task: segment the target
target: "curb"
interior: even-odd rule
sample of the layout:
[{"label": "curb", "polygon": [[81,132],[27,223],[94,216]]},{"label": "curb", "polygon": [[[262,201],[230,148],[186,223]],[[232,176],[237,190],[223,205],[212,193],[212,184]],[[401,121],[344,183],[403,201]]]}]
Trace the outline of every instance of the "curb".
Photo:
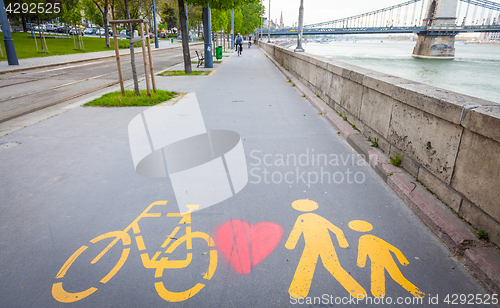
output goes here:
[{"label": "curb", "polygon": [[[115,57],[115,54],[112,55],[95,57],[96,58],[91,58],[75,60],[70,60],[63,62],[37,65],[28,67],[19,68],[15,68],[4,70],[0,70],[0,75],[10,73],[18,72],[35,69],[42,68],[57,66],[62,65],[85,62],[104,59]],[[155,52],[168,49],[182,48],[182,44],[181,46],[169,47],[159,49],[155,49],[150,52]],[[120,54],[120,57],[129,55],[129,53]],[[196,46],[202,43],[195,43],[189,46]],[[142,53],[142,50],[137,51]],[[54,56],[57,57],[58,55]]]},{"label": "curb", "polygon": [[456,255],[463,256],[462,262],[476,279],[480,281],[486,289],[495,294],[500,294],[500,250],[478,239],[474,234],[470,226],[460,218],[435,196],[431,193],[412,176],[402,169],[392,165],[388,156],[379,149],[371,147],[365,136],[352,128],[350,124],[342,119],[333,108],[317,97],[315,93],[302,83],[261,48],[261,50],[275,65],[296,87],[315,108],[319,111],[319,115],[324,116],[332,126],[339,130],[338,134],[364,158],[374,170],[387,184],[411,209],[438,238]]}]

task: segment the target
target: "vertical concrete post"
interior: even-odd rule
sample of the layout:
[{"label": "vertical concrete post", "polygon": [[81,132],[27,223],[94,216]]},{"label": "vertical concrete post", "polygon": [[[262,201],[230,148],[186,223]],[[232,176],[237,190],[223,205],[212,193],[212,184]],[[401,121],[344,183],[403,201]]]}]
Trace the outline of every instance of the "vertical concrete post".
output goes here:
[{"label": "vertical concrete post", "polygon": [[[454,43],[456,34],[449,34],[450,30],[455,27],[456,13],[458,0],[431,0],[428,2],[426,18],[423,21],[427,29],[426,31],[418,34],[418,39],[413,51],[413,57],[419,58],[440,59],[453,59],[455,55]],[[448,27],[448,33],[444,32]]]},{"label": "vertical concrete post", "polygon": [[294,51],[297,52],[304,52],[304,50],[302,46],[303,28],[303,15],[304,13],[303,0],[300,1],[299,14],[299,18],[298,33],[298,37],[297,46]]},{"label": "vertical concrete post", "polygon": [[0,0],[0,19],[1,27],[3,32],[4,40],[4,46],[6,50],[8,65],[19,65],[15,48],[13,40],[10,32],[8,20],[5,9],[3,0]]},{"label": "vertical concrete post", "polygon": [[205,45],[204,54],[204,59],[205,67],[208,68],[213,68],[212,44],[211,31],[211,14],[209,5],[206,5],[208,6],[203,8],[203,13],[205,21],[204,28],[204,47]]},{"label": "vertical concrete post", "polygon": [[232,51],[233,50],[235,49],[234,42],[234,13],[234,9],[232,9],[231,12],[231,43],[230,47]]}]

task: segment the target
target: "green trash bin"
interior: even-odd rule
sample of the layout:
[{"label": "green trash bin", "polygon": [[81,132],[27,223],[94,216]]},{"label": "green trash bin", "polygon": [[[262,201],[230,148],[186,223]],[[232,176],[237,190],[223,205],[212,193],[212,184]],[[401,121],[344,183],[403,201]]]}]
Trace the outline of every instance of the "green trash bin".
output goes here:
[{"label": "green trash bin", "polygon": [[173,37],[172,39],[171,37],[171,43],[175,42],[174,41]]},{"label": "green trash bin", "polygon": [[216,49],[216,59],[220,60],[221,58],[222,60],[223,54],[222,56],[223,50],[222,46],[217,46]]}]

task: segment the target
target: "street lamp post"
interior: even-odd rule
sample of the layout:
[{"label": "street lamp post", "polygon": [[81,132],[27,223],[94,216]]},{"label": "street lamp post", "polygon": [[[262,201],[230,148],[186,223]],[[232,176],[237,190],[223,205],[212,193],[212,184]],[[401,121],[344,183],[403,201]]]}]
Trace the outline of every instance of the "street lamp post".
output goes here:
[{"label": "street lamp post", "polygon": [[234,13],[234,9],[232,9],[231,12],[231,41],[230,45],[231,50],[233,50],[235,49],[234,42]]},{"label": "street lamp post", "polygon": [[209,4],[208,6],[203,8],[203,15],[205,20],[204,29],[204,44],[205,48],[204,53],[204,58],[205,68],[213,68],[212,44],[211,31],[211,16]]},{"label": "street lamp post", "polygon": [[304,50],[302,46],[303,28],[303,15],[304,13],[303,0],[300,1],[299,16],[299,24],[298,35],[297,46],[295,50],[293,51],[298,52],[304,52]]},{"label": "street lamp post", "polygon": [[155,41],[155,48],[159,48],[158,35],[157,29],[156,14],[157,11],[155,5],[155,0],[153,0],[153,9],[152,7],[153,13],[153,23],[154,27]]},{"label": "street lamp post", "polygon": [[269,0],[268,17],[268,43],[270,43],[270,14],[271,0]]},{"label": "street lamp post", "polygon": [[15,48],[12,37],[10,32],[9,25],[4,5],[4,1],[0,0],[0,19],[1,27],[3,32],[4,40],[4,44],[6,52],[8,63],[10,65],[19,65]]}]

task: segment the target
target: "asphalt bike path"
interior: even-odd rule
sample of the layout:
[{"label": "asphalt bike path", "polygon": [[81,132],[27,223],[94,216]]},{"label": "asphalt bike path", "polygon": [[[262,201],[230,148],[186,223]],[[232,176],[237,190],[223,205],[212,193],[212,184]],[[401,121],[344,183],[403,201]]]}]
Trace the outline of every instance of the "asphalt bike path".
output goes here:
[{"label": "asphalt bike path", "polygon": [[[210,76],[156,77],[158,88],[188,93],[177,105],[149,108],[78,108],[0,138],[1,173],[4,179],[0,184],[1,205],[0,306],[19,307],[157,307],[161,306],[224,307],[288,307],[303,303],[360,307],[390,306],[445,306],[452,303],[455,293],[457,307],[471,307],[470,303],[460,304],[459,295],[487,297],[487,293],[452,254],[341,138],[261,51],[254,46],[239,57],[234,53],[215,66]],[[157,150],[158,138],[177,140],[189,131],[204,131],[210,136],[190,144],[192,150],[176,156],[180,161],[186,157],[202,159],[201,143],[209,140],[213,160],[196,164],[196,168],[218,162],[191,175],[190,181],[179,182],[179,175],[189,169],[174,173],[168,153],[179,154],[167,146]],[[169,176],[161,176],[161,168],[146,168],[134,155],[144,151],[145,161],[160,153],[155,163],[168,165]],[[195,124],[184,127],[185,122],[150,120],[161,114],[170,115],[173,111]],[[198,205],[180,204],[199,188],[207,192]],[[246,172],[241,167],[241,156],[228,154],[242,146]],[[137,150],[133,135],[152,147]],[[218,134],[229,131],[230,137],[218,141]],[[220,169],[228,172],[225,179],[216,176]],[[354,301],[353,296],[367,296],[365,300]],[[219,145],[230,152],[218,154]],[[141,136],[135,127],[146,127]],[[199,181],[204,176],[212,181]]]}]

